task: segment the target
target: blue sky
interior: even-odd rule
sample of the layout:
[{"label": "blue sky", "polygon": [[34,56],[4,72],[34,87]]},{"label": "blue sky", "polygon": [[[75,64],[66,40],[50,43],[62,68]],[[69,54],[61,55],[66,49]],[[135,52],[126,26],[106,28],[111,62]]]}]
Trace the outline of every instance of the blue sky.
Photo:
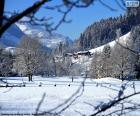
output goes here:
[{"label": "blue sky", "polygon": [[[111,11],[96,0],[96,1],[93,5],[88,8],[81,9],[73,9],[69,14],[67,18],[72,20],[73,21],[69,24],[62,24],[61,27],[58,28],[57,32],[69,37],[72,39],[77,39],[82,32],[90,25],[94,23],[95,21],[99,21],[101,19],[105,19],[109,17],[114,17],[119,16],[119,15],[124,13],[125,11],[120,8],[114,1],[115,0],[101,0],[103,1],[107,4],[116,9],[118,10],[116,11]],[[32,5],[36,0],[6,0],[5,12],[6,11],[19,11],[19,12],[28,7]],[[58,13],[46,10],[47,9],[41,9],[39,13],[38,12],[38,16],[50,16],[54,17],[53,22],[57,22],[60,17],[60,15]],[[54,0],[54,2],[50,4],[52,5],[59,4],[61,0]]]}]

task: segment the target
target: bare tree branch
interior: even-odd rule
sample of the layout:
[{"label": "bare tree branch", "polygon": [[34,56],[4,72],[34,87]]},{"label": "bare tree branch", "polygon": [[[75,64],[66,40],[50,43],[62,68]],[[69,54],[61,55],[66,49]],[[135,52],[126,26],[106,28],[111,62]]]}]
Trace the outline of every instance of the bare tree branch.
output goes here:
[{"label": "bare tree branch", "polygon": [[38,2],[37,2],[33,5],[22,12],[15,16],[10,17],[10,19],[4,24],[3,25],[2,27],[1,25],[0,32],[0,36],[2,36],[2,35],[11,25],[19,20],[25,16],[33,12],[37,9],[41,7],[41,6],[47,2],[52,1],[50,0],[42,0]]},{"label": "bare tree branch", "polygon": [[115,0],[115,1],[119,7],[123,10],[126,10],[124,3],[121,1],[121,3],[117,0]]},{"label": "bare tree branch", "polygon": [[65,111],[66,109],[70,107],[73,103],[74,102],[83,94],[84,90],[84,84],[86,80],[86,77],[82,82],[80,86],[78,88],[69,98],[59,105],[53,108],[48,111],[40,113],[38,114],[42,115],[50,113],[53,114],[51,113],[56,112],[55,115],[58,115]]},{"label": "bare tree branch", "polygon": [[46,96],[46,94],[44,93],[39,103],[38,104],[36,109],[36,113],[34,114],[38,114],[40,108],[42,103],[43,103],[44,100]]},{"label": "bare tree branch", "polygon": [[105,3],[101,0],[98,1],[104,6],[108,8],[108,9],[112,11],[116,11],[118,10],[111,7],[111,6]]},{"label": "bare tree branch", "polygon": [[3,20],[4,10],[5,0],[1,0],[0,5],[0,29],[2,25],[3,24]]},{"label": "bare tree branch", "polygon": [[140,92],[135,92],[137,93],[133,93],[129,95],[123,97],[116,100],[110,101],[109,102],[105,107],[103,107],[95,113],[90,116],[95,116],[109,109],[122,101],[136,95],[140,94]]}]

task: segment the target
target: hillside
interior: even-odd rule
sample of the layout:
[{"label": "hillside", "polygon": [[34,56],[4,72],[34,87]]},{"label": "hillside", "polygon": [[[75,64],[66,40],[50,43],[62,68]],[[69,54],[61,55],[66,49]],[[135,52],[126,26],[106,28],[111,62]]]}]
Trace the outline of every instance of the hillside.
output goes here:
[{"label": "hillside", "polygon": [[132,28],[133,27],[139,24],[140,24],[140,7],[136,8],[131,8],[127,9],[127,10],[124,16],[120,16],[115,18],[102,19],[101,21],[97,22],[96,22],[92,24],[88,27],[87,28],[83,33],[81,33],[80,37],[76,41],[77,45],[80,50],[87,50],[89,49],[98,47],[114,40],[115,40],[117,35],[116,34],[117,29],[120,29],[121,31],[121,33],[119,34],[123,35],[129,32]]},{"label": "hillside", "polygon": [[128,41],[129,43],[130,37],[129,39],[131,32],[128,32],[128,33],[115,40],[101,46],[93,49],[88,50],[92,53],[90,54],[92,54],[96,52],[102,52],[104,47],[107,45],[111,45],[110,46],[112,49],[117,43],[118,42],[122,45],[127,46]]},{"label": "hillside", "polygon": [[[124,46],[127,46],[130,40],[131,32],[128,32],[128,33],[115,40],[101,46],[97,47],[93,49],[88,50],[93,56],[82,55],[77,58],[79,59],[74,59],[76,58],[72,57],[71,61],[72,59],[73,67],[78,67],[76,66],[80,67],[81,71],[81,73],[85,73],[83,72],[91,70],[90,69],[90,68],[92,61],[93,57],[94,59],[94,54],[97,53],[102,54],[103,50],[106,45],[109,45],[112,50],[117,44],[117,42],[118,42]],[[80,51],[75,54],[77,54],[81,52],[86,52],[84,51]]]},{"label": "hillside", "polygon": [[20,41],[22,36],[24,36],[24,33],[14,24],[5,32],[0,40],[0,44],[4,46],[5,47],[16,47],[16,46]]}]

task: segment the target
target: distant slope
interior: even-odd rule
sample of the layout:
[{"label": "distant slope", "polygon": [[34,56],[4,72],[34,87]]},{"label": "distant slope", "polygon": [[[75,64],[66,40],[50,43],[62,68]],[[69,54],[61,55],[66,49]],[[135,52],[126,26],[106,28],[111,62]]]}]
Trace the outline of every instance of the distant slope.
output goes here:
[{"label": "distant slope", "polygon": [[28,24],[14,24],[7,30],[6,31],[0,39],[0,45],[2,45],[4,47],[16,47],[21,40],[22,38],[22,36],[28,35],[32,37],[39,38],[41,43],[43,43],[41,44],[45,46],[44,47],[48,49],[51,48],[56,48],[60,43],[61,41],[64,44],[71,44],[72,42],[69,38],[62,35],[61,34],[53,33],[52,37],[47,31],[39,26],[32,26]]},{"label": "distant slope", "polygon": [[98,52],[102,52],[104,47],[108,44],[108,46],[109,44],[112,49],[117,43],[118,42],[123,45],[126,46],[129,40],[130,34],[132,32],[128,32],[128,33],[120,37],[120,38],[110,42],[99,47],[92,49],[89,50],[89,52],[93,53]]},{"label": "distant slope", "polygon": [[69,38],[57,33],[54,33],[51,35],[44,29],[40,26],[35,26],[28,24],[21,24],[17,23],[16,25],[26,34],[32,37],[39,38],[41,43],[45,46],[49,48],[56,48],[60,43],[61,42],[64,44],[70,43],[72,42]]},{"label": "distant slope", "polygon": [[98,22],[95,22],[89,26],[85,30],[80,36],[76,42],[78,47],[79,47],[79,50],[87,50],[89,49],[98,47],[114,40],[115,40],[116,36],[116,30],[119,29],[121,30],[121,34],[123,35],[129,32],[133,27],[138,25],[139,23],[140,25],[140,7],[136,8],[130,8],[126,10],[126,14],[123,16],[121,16],[113,18],[112,17],[107,19],[103,19]]},{"label": "distant slope", "polygon": [[20,42],[21,38],[24,34],[14,23],[3,35],[0,40],[0,44],[4,46],[5,47],[10,47],[8,46],[12,47],[16,47],[16,45]]},{"label": "distant slope", "polygon": [[[117,43],[118,42],[125,46],[127,46],[127,42],[128,43],[130,39],[129,39],[131,32],[128,32],[128,33],[122,36],[118,39],[108,43],[96,48],[88,50],[92,54],[94,55],[95,51],[97,53],[102,53],[103,49],[107,44],[110,45],[111,48],[113,48]],[[78,66],[79,67],[82,69],[82,73],[86,71],[86,70],[90,70],[90,67],[92,60],[94,57],[91,57],[85,56],[84,55],[82,56],[77,59],[72,58],[72,62],[74,67]]]}]

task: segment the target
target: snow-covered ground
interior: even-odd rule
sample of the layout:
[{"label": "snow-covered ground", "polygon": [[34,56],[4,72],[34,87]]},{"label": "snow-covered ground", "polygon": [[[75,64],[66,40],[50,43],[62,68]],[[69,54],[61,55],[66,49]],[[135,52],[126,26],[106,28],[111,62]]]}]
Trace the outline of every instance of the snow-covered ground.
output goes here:
[{"label": "snow-covered ground", "polygon": [[98,52],[102,52],[104,47],[106,46],[104,45],[110,45],[111,48],[113,48],[117,43],[118,42],[124,46],[127,46],[128,42],[129,44],[130,38],[130,34],[131,34],[129,31],[128,33],[113,41],[99,47],[89,50],[89,52],[93,53]]},{"label": "snow-covered ground", "polygon": [[[115,40],[101,46],[93,49],[88,50],[90,53],[94,55],[94,53],[102,53],[104,48],[106,45],[110,45],[111,49],[114,48],[115,45],[119,43],[122,45],[127,47],[128,46],[128,42],[129,44],[131,40],[130,38],[131,32],[128,32],[128,33]],[[92,60],[94,57],[90,57],[85,55],[83,55],[79,56],[76,60],[74,57],[71,57],[72,61],[73,64],[78,65],[76,64],[80,65],[83,71],[83,72],[91,70],[90,69],[90,68]],[[82,52],[81,50],[80,52]],[[84,50],[83,52],[85,52]]]},{"label": "snow-covered ground", "polygon": [[[61,111],[62,111],[60,115],[65,116],[71,116],[90,115],[95,112],[96,112],[98,108],[96,107],[100,105],[100,104],[107,103],[110,101],[108,100],[113,100],[116,96],[120,95],[120,91],[123,84],[124,91],[124,95],[128,95],[134,92],[134,87],[136,92],[140,90],[140,82],[138,81],[125,81],[123,82],[120,80],[112,78],[96,79],[86,79],[83,85],[84,78],[80,77],[74,77],[73,83],[71,77],[60,77],[44,78],[38,76],[34,76],[33,78],[33,82],[29,82],[27,81],[27,77],[14,77],[0,78],[4,81],[0,81],[0,86],[5,86],[7,81],[9,85],[23,85],[23,82],[26,86],[25,87],[21,86],[21,87],[1,87],[0,90],[0,114],[33,114],[39,109],[38,113],[39,112],[46,112],[57,113]],[[130,99],[129,97],[129,103],[127,103],[128,99],[125,100],[124,106],[131,106],[133,102],[133,104],[140,104],[140,95],[135,96]],[[128,116],[139,116],[140,111],[136,110],[138,111],[132,110],[135,112],[131,112],[126,115]],[[113,111],[121,108],[121,106],[119,105],[106,111],[104,114],[106,114]],[[62,109],[66,107],[67,107],[67,104],[69,107],[65,110]],[[72,99],[69,99],[72,95],[73,95]],[[75,93],[78,93],[74,95],[73,94]],[[36,107],[41,106],[38,108]],[[84,84],[84,89],[83,87]],[[70,106],[68,105],[71,104]]]}]

